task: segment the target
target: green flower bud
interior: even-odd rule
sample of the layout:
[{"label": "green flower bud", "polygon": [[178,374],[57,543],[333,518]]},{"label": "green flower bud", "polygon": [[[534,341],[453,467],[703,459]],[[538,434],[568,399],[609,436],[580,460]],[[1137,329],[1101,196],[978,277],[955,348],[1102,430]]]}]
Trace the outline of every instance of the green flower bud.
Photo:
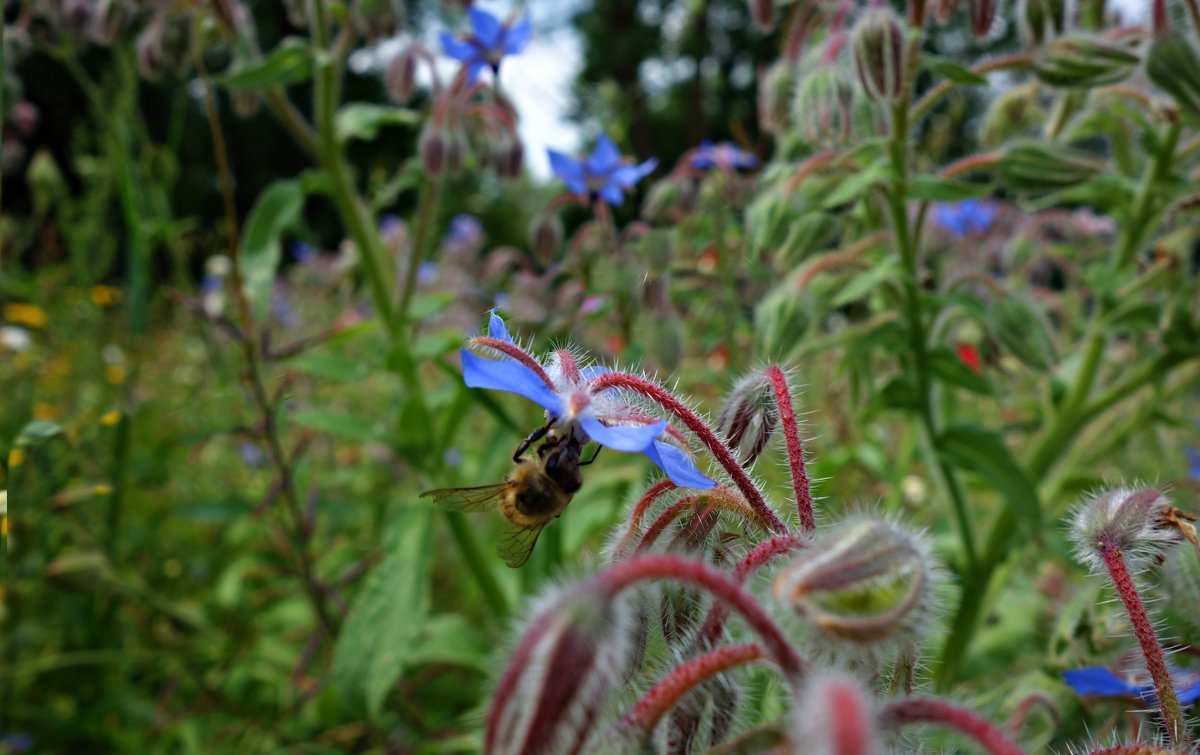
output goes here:
[{"label": "green flower bud", "polygon": [[1183,33],[1171,31],[1157,37],[1151,45],[1146,61],[1146,73],[1153,83],[1173,98],[1184,113],[1194,119],[1200,117],[1200,55]]},{"label": "green flower bud", "polygon": [[777,575],[773,593],[808,622],[818,639],[829,640],[833,651],[877,657],[890,648],[911,648],[919,642],[935,609],[935,587],[940,575],[925,538],[895,523],[879,518],[851,519],[829,529]]},{"label": "green flower bud", "polygon": [[904,75],[904,31],[900,18],[890,8],[881,6],[867,10],[854,27],[853,40],[855,67],[862,90],[872,101],[893,102],[900,96]]},{"label": "green flower bud", "polygon": [[787,130],[790,122],[790,106],[796,86],[796,65],[794,61],[783,59],[772,64],[761,77],[759,88],[759,118],[763,128],[772,133],[779,134]]},{"label": "green flower bud", "polygon": [[1018,12],[1018,18],[1022,37],[1027,46],[1036,47],[1046,43],[1064,32],[1065,24],[1065,0],[1021,0]]},{"label": "green flower bud", "polygon": [[793,102],[793,117],[801,135],[817,148],[826,148],[845,143],[849,137],[851,126],[851,108],[853,93],[851,87],[838,68],[831,66],[821,66],[810,72],[799,84]]},{"label": "green flower bud", "polygon": [[1029,301],[1019,296],[1001,296],[993,301],[988,312],[988,323],[991,334],[1007,350],[1028,367],[1045,373],[1059,361],[1049,323],[1044,314]]},{"label": "green flower bud", "polygon": [[1045,119],[1045,113],[1038,96],[1038,87],[1034,82],[1026,85],[1011,88],[998,95],[991,103],[983,118],[980,139],[982,144],[987,147],[995,147],[1015,136],[1026,132],[1033,126]]},{"label": "green flower bud", "polygon": [[1073,34],[1052,41],[1042,48],[1034,64],[1034,73],[1044,82],[1053,86],[1086,88],[1113,84],[1125,79],[1139,62],[1138,56],[1126,47],[1083,34]]},{"label": "green flower bud", "polygon": [[1012,146],[997,163],[996,172],[998,179],[1009,188],[1019,192],[1048,192],[1064,189],[1081,183],[1097,175],[1103,167],[1102,162],[1089,153],[1066,147],[1035,142],[1021,142]]}]

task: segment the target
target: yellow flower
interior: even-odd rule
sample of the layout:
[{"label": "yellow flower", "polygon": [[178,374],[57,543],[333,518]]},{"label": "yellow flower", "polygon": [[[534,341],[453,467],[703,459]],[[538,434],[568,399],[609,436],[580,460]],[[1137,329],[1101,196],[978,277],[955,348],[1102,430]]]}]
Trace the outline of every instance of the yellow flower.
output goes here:
[{"label": "yellow flower", "polygon": [[10,322],[32,328],[43,328],[48,320],[44,311],[35,305],[24,303],[13,303],[5,306],[4,310],[5,318]]},{"label": "yellow flower", "polygon": [[126,372],[124,368],[118,365],[111,365],[105,368],[105,376],[107,381],[113,385],[120,385],[124,383],[126,379]]},{"label": "yellow flower", "polygon": [[92,287],[90,291],[90,297],[93,303],[102,307],[115,305],[121,301],[121,290],[115,287],[101,284]]},{"label": "yellow flower", "polygon": [[56,419],[58,415],[57,409],[52,405],[42,402],[34,403],[33,412],[34,419],[39,420],[52,421]]},{"label": "yellow flower", "polygon": [[[25,457],[25,451],[21,448],[14,448],[10,450],[8,457],[8,465],[10,469],[20,466],[24,461]],[[7,503],[7,496],[5,496],[5,503]]]},{"label": "yellow flower", "polygon": [[113,488],[110,484],[104,483],[98,483],[93,488],[93,494],[97,496],[105,496],[113,493]]},{"label": "yellow flower", "polygon": [[100,423],[105,426],[115,426],[121,421],[121,411],[113,409],[107,412],[99,418]]}]

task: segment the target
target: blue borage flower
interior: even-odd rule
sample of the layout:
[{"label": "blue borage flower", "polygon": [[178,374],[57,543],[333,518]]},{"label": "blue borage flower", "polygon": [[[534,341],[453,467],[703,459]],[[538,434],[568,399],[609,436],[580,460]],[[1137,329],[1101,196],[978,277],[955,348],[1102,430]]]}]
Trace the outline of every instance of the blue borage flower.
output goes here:
[{"label": "blue borage flower", "polygon": [[954,236],[963,237],[986,232],[991,226],[995,216],[996,209],[992,203],[969,199],[954,203],[939,204],[934,211],[934,219],[943,228]]},{"label": "blue borage flower", "polygon": [[601,366],[579,367],[573,355],[565,349],[555,350],[545,366],[513,341],[502,319],[494,311],[490,314],[487,335],[471,339],[470,345],[486,349],[499,358],[490,360],[463,348],[461,355],[464,382],[468,387],[500,390],[518,394],[541,405],[559,433],[572,432],[583,442],[590,440],[617,451],[642,453],[656,463],[678,487],[704,489],[715,487],[716,483],[698,471],[685,451],[659,438],[667,433],[682,441],[682,436],[665,422],[649,416],[625,400],[621,392],[612,390],[592,391],[591,383],[609,370]]},{"label": "blue borage flower", "polygon": [[651,158],[639,164],[632,164],[624,159],[615,145],[607,136],[601,134],[592,153],[581,159],[574,158],[554,150],[547,150],[552,171],[564,182],[569,190],[576,194],[600,197],[611,206],[622,205],[625,190],[630,189],[638,182],[653,171],[657,165],[657,159]]},{"label": "blue borage flower", "polygon": [[741,149],[731,142],[724,142],[715,145],[709,141],[704,141],[691,155],[689,163],[692,168],[704,170],[714,167],[726,172],[732,172],[738,169],[753,169],[759,165],[759,159],[751,153]]},{"label": "blue borage flower", "polygon": [[[1139,683],[1127,677],[1120,675],[1105,667],[1089,667],[1064,671],[1063,676],[1067,684],[1080,696],[1097,696],[1135,699],[1146,704],[1155,704],[1155,688],[1152,682]],[[1200,699],[1200,671],[1186,671],[1174,668],[1171,671],[1177,695],[1181,704],[1190,705]]]},{"label": "blue borage flower", "polygon": [[514,22],[501,23],[494,15],[473,7],[467,11],[473,31],[462,38],[443,31],[439,37],[446,55],[463,63],[467,73],[467,83],[474,84],[483,68],[490,68],[497,74],[503,56],[519,54],[527,45],[531,37],[531,25],[528,15]]},{"label": "blue borage flower", "polygon": [[1200,482],[1200,449],[1191,447],[1185,447],[1185,456],[1187,457],[1189,466],[1189,478],[1193,481]]}]

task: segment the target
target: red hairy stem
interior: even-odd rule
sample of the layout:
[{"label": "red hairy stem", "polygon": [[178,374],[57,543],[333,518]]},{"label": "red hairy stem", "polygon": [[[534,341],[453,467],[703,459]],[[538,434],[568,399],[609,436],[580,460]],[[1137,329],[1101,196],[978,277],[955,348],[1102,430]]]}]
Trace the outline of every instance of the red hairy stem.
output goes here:
[{"label": "red hairy stem", "polygon": [[559,349],[554,352],[558,359],[564,377],[576,384],[580,379],[580,373],[576,362],[572,354],[567,349]]},{"label": "red hairy stem", "polygon": [[778,366],[772,365],[765,370],[765,374],[772,384],[780,414],[780,418],[786,442],[793,485],[802,530],[812,532],[815,528],[815,523],[809,479],[806,470],[803,445],[798,432],[798,428],[790,391],[786,376]]},{"label": "red hairy stem", "polygon": [[917,698],[913,697],[894,701],[886,707],[883,714],[883,720],[895,728],[914,723],[932,723],[956,730],[972,738],[988,752],[994,755],[1023,755],[1023,751],[1014,743],[1004,731],[968,708],[938,698]]},{"label": "red hairy stem", "polygon": [[1054,698],[1045,693],[1037,692],[1028,695],[1015,707],[1007,726],[1014,736],[1019,736],[1029,714],[1034,708],[1040,706],[1045,708],[1057,727],[1060,718],[1058,708]]},{"label": "red hairy stem", "polygon": [[737,461],[731,451],[725,446],[711,427],[673,395],[661,387],[647,380],[627,373],[611,372],[598,376],[591,384],[592,390],[619,389],[629,390],[652,400],[679,419],[691,432],[697,436],[729,474],[755,513],[762,521],[768,530],[779,533],[785,532],[787,528],[771,508],[746,471]]},{"label": "red hairy stem", "polygon": [[1159,709],[1171,742],[1178,747],[1189,744],[1185,720],[1166,662],[1165,656],[1136,587],[1128,570],[1121,549],[1102,538],[1098,544],[1100,553],[1118,594],[1127,611],[1135,636],[1141,647],[1146,666],[1155,687]]},{"label": "red hairy stem", "polygon": [[722,647],[699,656],[677,667],[655,684],[622,718],[622,725],[646,732],[652,731],[662,716],[672,709],[689,691],[720,673],[730,669],[762,658],[765,654],[762,646],[756,643]]},{"label": "red hairy stem", "polygon": [[[736,564],[734,578],[741,584],[755,570],[776,556],[801,548],[807,542],[801,536],[789,534],[775,536],[758,544],[740,561]],[[698,644],[703,647],[711,646],[718,638],[722,630],[727,613],[725,605],[717,603],[710,608],[698,636]]]},{"label": "red hairy stem", "polygon": [[738,612],[761,639],[767,652],[790,681],[799,681],[805,669],[803,660],[762,606],[733,579],[701,562],[672,555],[653,554],[636,556],[611,567],[592,578],[595,584],[606,593],[613,595],[641,581],[667,579],[690,583],[711,594]]},{"label": "red hairy stem", "polygon": [[676,487],[670,479],[663,479],[649,488],[635,504],[625,532],[618,542],[614,552],[618,554],[622,553],[629,543],[640,526],[648,509],[660,495],[671,490]]},{"label": "red hairy stem", "polygon": [[540,363],[524,350],[510,342],[487,336],[479,336],[469,340],[469,343],[496,350],[516,360],[537,374],[550,389],[556,388]]},{"label": "red hairy stem", "polygon": [[681,515],[684,511],[693,507],[696,503],[700,496],[696,495],[691,495],[680,499],[663,511],[647,529],[638,545],[638,553],[651,548],[665,529]]}]

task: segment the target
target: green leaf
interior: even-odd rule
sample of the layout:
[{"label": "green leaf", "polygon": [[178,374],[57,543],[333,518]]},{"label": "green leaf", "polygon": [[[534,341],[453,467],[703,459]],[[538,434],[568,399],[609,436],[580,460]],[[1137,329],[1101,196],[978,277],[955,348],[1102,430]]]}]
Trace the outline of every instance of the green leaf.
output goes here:
[{"label": "green leaf", "polygon": [[989,184],[979,184],[940,179],[932,176],[917,176],[910,182],[908,192],[910,199],[945,202],[951,202],[969,199],[981,199],[990,196],[993,192],[993,187]]},{"label": "green leaf", "polygon": [[931,351],[929,364],[931,372],[943,381],[982,395],[991,395],[991,388],[987,381],[980,375],[968,367],[956,354],[945,348],[938,348]]},{"label": "green leaf", "polygon": [[299,219],[304,204],[304,193],[295,181],[278,181],[268,186],[259,196],[246,221],[240,244],[240,261],[244,293],[249,301],[256,317],[261,319],[266,313],[269,306],[274,279],[282,254],[282,234]]},{"label": "green leaf", "polygon": [[925,56],[922,61],[924,67],[936,75],[940,76],[954,83],[973,86],[983,86],[987,84],[987,79],[983,76],[944,58],[935,56]]},{"label": "green leaf", "polygon": [[388,693],[412,657],[414,644],[427,626],[431,587],[429,574],[432,548],[431,507],[412,506],[403,510],[394,522],[386,540],[386,558],[372,571],[355,601],[335,645],[332,672],[335,687],[346,704],[355,709],[364,709],[373,718],[378,717]]},{"label": "green leaf", "polygon": [[26,425],[18,435],[15,445],[20,446],[29,446],[43,443],[63,434],[63,428],[57,423],[44,420],[36,420]]},{"label": "green leaf", "polygon": [[411,665],[434,663],[444,663],[477,668],[481,670],[488,670],[488,647],[486,639],[477,624],[458,614],[444,614],[428,618],[405,653],[406,664]]},{"label": "green leaf", "polygon": [[375,420],[323,409],[310,408],[299,411],[291,419],[297,424],[352,441],[362,442],[381,441],[386,430]]},{"label": "green leaf", "polygon": [[901,271],[900,263],[893,257],[889,257],[883,262],[872,267],[865,271],[854,276],[838,293],[831,303],[835,307],[840,307],[865,297],[877,289],[890,279],[899,278]]},{"label": "green leaf", "polygon": [[298,37],[287,37],[266,56],[247,65],[237,65],[235,69],[212,78],[216,84],[232,89],[261,89],[278,86],[283,87],[308,80],[319,62],[318,55],[305,39]]},{"label": "green leaf", "polygon": [[998,433],[980,426],[968,424],[957,424],[947,427],[938,437],[935,444],[940,457],[954,466],[982,477],[990,483],[1005,497],[1007,505],[1028,528],[1030,535],[1040,535],[1041,519],[1040,505],[1036,488],[1013,458]]},{"label": "green leaf", "polygon": [[851,175],[839,183],[836,188],[827,195],[821,204],[821,209],[828,209],[857,200],[877,184],[881,183],[891,175],[891,170],[888,164],[882,161],[877,161],[870,164],[865,168]]},{"label": "green leaf", "polygon": [[375,138],[382,127],[397,125],[413,125],[419,121],[419,114],[415,111],[377,104],[357,102],[345,105],[337,113],[335,119],[335,130],[339,143],[354,140],[370,140]]}]

